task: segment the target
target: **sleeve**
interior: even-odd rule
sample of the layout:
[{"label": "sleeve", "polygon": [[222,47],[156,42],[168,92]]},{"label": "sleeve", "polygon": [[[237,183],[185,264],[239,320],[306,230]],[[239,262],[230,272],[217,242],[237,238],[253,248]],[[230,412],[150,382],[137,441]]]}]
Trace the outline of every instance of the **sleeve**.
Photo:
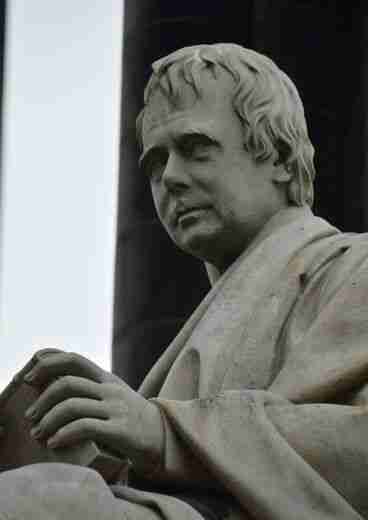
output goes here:
[{"label": "sleeve", "polygon": [[[160,488],[178,490],[188,490],[194,487],[198,490],[207,490],[221,491],[221,487],[206,466],[196,455],[174,426],[159,399],[150,399],[158,408],[161,413],[164,435],[161,460],[154,466],[141,467],[139,468],[131,465],[129,483],[136,485],[153,484]],[[181,401],[169,401],[175,403],[180,407]]]},{"label": "sleeve", "polygon": [[344,248],[344,253],[327,265],[322,266],[306,278],[305,287],[298,299],[284,329],[283,338],[283,351],[281,367],[270,388],[272,392],[283,396],[294,402],[347,402],[349,395],[357,391],[368,382],[368,245],[361,239],[349,248]]},{"label": "sleeve", "polygon": [[268,390],[230,390],[211,398],[182,401],[155,399],[164,416],[166,435],[163,463],[159,471],[161,481],[173,479],[179,486],[184,482],[197,486],[197,474],[202,485],[215,486],[231,494],[255,520],[344,520],[368,518],[368,496],[365,479],[368,474],[368,411],[365,386],[368,379],[368,264],[365,244],[358,252],[347,250],[344,256],[315,273],[296,304],[286,328],[284,357],[279,374]]},{"label": "sleeve", "polygon": [[[269,392],[253,390],[228,391],[211,399],[199,399],[191,401],[156,400],[165,415],[168,429],[176,433],[177,442],[170,441],[166,446],[170,453],[161,470],[161,478],[174,475],[177,483],[188,478],[188,465],[183,459],[199,461],[207,471],[210,481],[236,498],[247,512],[253,514],[255,519],[310,520],[347,520],[368,517],[368,501],[365,478],[368,473],[368,449],[362,440],[368,436],[368,415],[366,407],[325,404],[294,404]],[[197,472],[191,472],[191,487],[197,487]]]}]

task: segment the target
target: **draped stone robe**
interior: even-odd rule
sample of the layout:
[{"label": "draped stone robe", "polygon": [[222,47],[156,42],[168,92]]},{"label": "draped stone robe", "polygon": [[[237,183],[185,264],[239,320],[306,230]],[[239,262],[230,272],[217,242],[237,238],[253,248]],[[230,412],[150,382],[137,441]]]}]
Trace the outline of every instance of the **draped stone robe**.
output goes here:
[{"label": "draped stone robe", "polygon": [[368,413],[365,388],[368,381],[368,239],[367,235],[343,234],[305,208],[289,208],[272,218],[252,244],[214,284],[213,288],[145,379],[140,391],[160,408],[165,428],[165,440],[162,464],[149,474],[133,474],[130,486],[111,486],[111,498],[106,501],[106,512],[120,504],[121,508],[114,518],[124,518],[123,504],[138,504],[147,511],[169,520],[200,520],[201,504],[222,504],[224,518],[264,520],[344,520],[368,518]]},{"label": "draped stone robe", "polygon": [[183,329],[144,381],[140,392],[153,398],[162,411],[166,427],[165,459],[163,466],[150,479],[168,487],[190,490],[208,489],[233,497],[233,516],[247,518],[246,512],[256,519],[333,519],[368,518],[368,436],[368,415],[364,397],[364,386],[368,379],[368,235],[343,234],[304,208],[289,208],[272,219],[249,248],[217,282]]}]

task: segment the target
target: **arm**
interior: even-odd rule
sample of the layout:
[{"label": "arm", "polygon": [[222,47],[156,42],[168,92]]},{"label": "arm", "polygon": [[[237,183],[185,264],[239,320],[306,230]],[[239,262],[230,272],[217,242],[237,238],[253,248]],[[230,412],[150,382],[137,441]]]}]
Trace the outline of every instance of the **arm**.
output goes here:
[{"label": "arm", "polygon": [[37,440],[45,440],[50,448],[55,448],[72,445],[84,439],[93,440],[132,462],[133,475],[140,480],[154,481],[156,485],[172,486],[182,488],[189,487],[216,488],[215,481],[202,464],[192,456],[170,425],[165,414],[155,401],[146,399],[132,389],[116,376],[104,370],[82,356],[53,349],[36,353],[31,364],[33,368],[24,377],[28,383],[44,388],[43,393],[26,413],[26,417],[33,423],[32,434]]},{"label": "arm", "polygon": [[[179,486],[190,483],[194,487],[203,480],[198,474],[203,475],[209,487],[211,482],[236,497],[246,510],[252,512],[256,518],[311,519],[359,519],[368,509],[362,488],[366,472],[365,463],[368,457],[365,445],[367,415],[364,407],[328,404],[336,398],[335,390],[353,391],[363,380],[364,370],[360,372],[360,381],[351,375],[355,366],[362,366],[355,361],[357,352],[366,357],[364,302],[368,291],[363,289],[366,269],[362,262],[361,281],[348,279],[329,292],[325,290],[326,299],[303,327],[302,343],[289,345],[292,353],[280,372],[282,376],[268,392],[253,390],[227,391],[210,399],[187,401],[154,400],[163,414],[166,434],[163,463],[152,477],[153,481],[174,482]],[[300,315],[304,313],[303,302],[301,298]],[[311,299],[310,307],[319,307]],[[337,386],[331,385],[331,380],[339,382]],[[196,471],[203,465],[204,472]],[[307,290],[304,298],[310,298]],[[70,365],[65,373],[71,373]],[[186,464],[191,459],[195,464]],[[357,341],[355,329],[359,332]],[[294,316],[294,324],[299,320]]]},{"label": "arm", "polygon": [[[202,462],[223,486],[246,505],[249,500],[254,501],[255,507],[272,509],[272,499],[275,504],[285,505],[279,517],[289,518],[285,511],[297,503],[304,512],[309,511],[309,518],[318,518],[317,512],[323,511],[323,518],[357,518],[361,514],[367,517],[368,507],[365,480],[368,471],[367,428],[368,420],[366,383],[368,379],[368,340],[367,315],[368,275],[367,246],[361,243],[356,250],[350,251],[318,270],[309,278],[285,329],[284,341],[285,349],[280,373],[267,392],[246,390],[230,391],[211,399],[182,402],[157,399],[180,442],[166,447],[170,454],[167,470],[174,465],[175,457],[180,461],[183,446]],[[273,518],[269,511],[264,517]]]},{"label": "arm", "polygon": [[[154,464],[140,466],[148,453],[143,424],[137,430],[137,421],[141,421],[145,410],[159,407],[165,420],[166,437],[164,445],[164,462],[152,476],[153,480],[184,486],[189,484],[196,489],[198,482],[207,487],[224,489],[236,497],[246,511],[258,512],[254,518],[295,518],[298,503],[298,518],[319,518],[349,519],[360,518],[356,510],[362,511],[365,507],[364,478],[368,453],[362,440],[368,435],[366,410],[358,407],[334,405],[296,405],[269,392],[257,391],[230,391],[211,399],[196,399],[192,401],[173,401],[156,399],[154,403],[146,400],[109,375],[108,381],[98,383],[87,378],[107,377],[94,365],[86,365],[79,356],[61,353],[49,357],[27,378],[45,385],[48,379],[66,368],[69,374],[83,369],[82,376],[64,376],[48,386],[37,402],[35,418],[41,418],[42,432],[40,438],[48,438],[56,429],[59,446],[75,442],[82,438],[92,439],[111,447],[132,458],[141,472],[150,478],[150,470],[156,469]],[[102,415],[107,412],[110,406],[110,418]],[[353,429],[356,434],[352,437],[348,432]],[[135,413],[128,413],[131,406]],[[74,397],[64,398],[72,393]]]},{"label": "arm", "polygon": [[227,391],[215,398],[182,402],[160,400],[159,404],[163,409],[171,425],[190,448],[192,454],[205,462],[206,467],[220,485],[239,501],[245,510],[254,514],[255,519],[267,518],[288,520],[301,519],[323,520],[327,519],[342,520],[366,518],[368,502],[366,490],[366,476],[368,472],[368,448],[365,440],[368,433],[368,412],[358,407],[323,404],[296,405],[267,391],[239,391]]}]

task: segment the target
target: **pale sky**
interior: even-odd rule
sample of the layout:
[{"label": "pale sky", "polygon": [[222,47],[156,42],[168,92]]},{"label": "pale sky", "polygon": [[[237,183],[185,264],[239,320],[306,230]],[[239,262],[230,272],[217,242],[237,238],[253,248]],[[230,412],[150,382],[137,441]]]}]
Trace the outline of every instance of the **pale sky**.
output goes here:
[{"label": "pale sky", "polygon": [[110,367],[112,325],[113,275],[117,204],[118,158],[123,0],[61,0],[10,0],[8,5],[6,77],[4,103],[3,197],[1,202],[0,333],[2,354],[0,368],[0,391],[38,348],[52,346],[81,353],[106,368]]}]

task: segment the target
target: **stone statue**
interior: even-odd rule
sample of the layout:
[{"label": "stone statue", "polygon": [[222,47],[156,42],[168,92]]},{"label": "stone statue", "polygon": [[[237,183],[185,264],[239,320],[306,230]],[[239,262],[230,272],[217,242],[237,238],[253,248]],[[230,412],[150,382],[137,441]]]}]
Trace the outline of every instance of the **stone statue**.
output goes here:
[{"label": "stone statue", "polygon": [[291,80],[267,57],[236,45],[220,44],[184,48],[154,63],[152,76],[145,92],[145,106],[136,123],[142,149],[141,168],[150,183],[158,216],[176,245],[205,262],[213,287],[148,375],[137,394],[122,381],[79,355],[59,351],[42,357],[24,379],[45,389],[28,414],[34,436],[52,447],[71,444],[81,439],[92,439],[130,460],[129,485],[108,485],[92,470],[60,464],[33,465],[0,474],[0,518],[69,518],[197,520],[201,519],[310,520],[348,520],[368,518],[368,495],[365,482],[368,474],[368,424],[367,401],[368,363],[368,236],[342,233],[313,214],[313,147],[309,139],[301,100]]}]

